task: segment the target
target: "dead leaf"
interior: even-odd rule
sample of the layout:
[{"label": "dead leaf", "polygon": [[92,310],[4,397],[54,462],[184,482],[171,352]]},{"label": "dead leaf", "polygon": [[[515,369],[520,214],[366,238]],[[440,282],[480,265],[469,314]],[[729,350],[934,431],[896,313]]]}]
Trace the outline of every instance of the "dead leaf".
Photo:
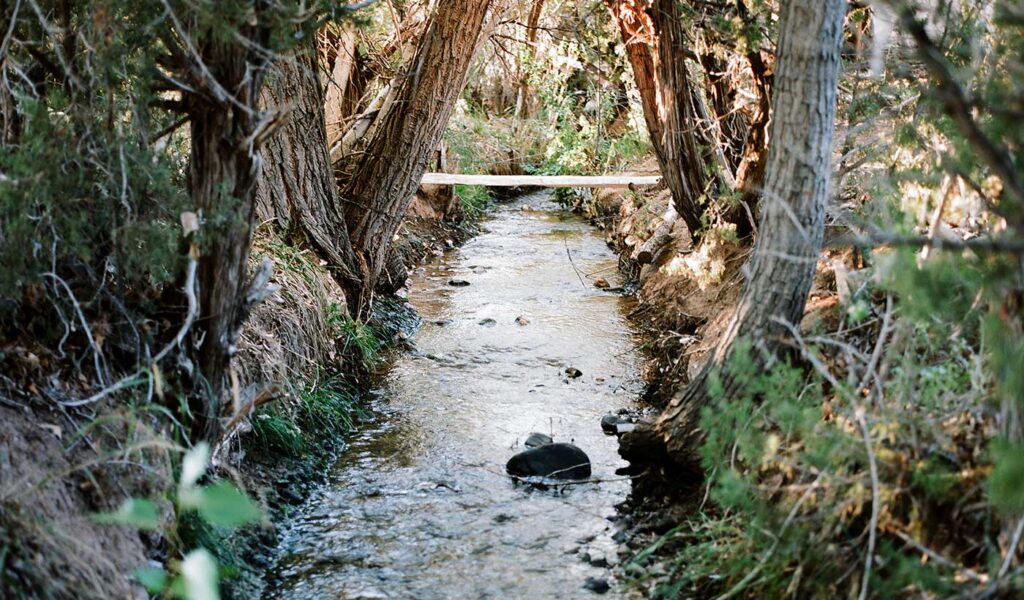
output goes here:
[{"label": "dead leaf", "polygon": [[43,429],[52,433],[58,440],[62,439],[63,429],[59,426],[54,424],[44,423],[39,423],[38,426]]}]

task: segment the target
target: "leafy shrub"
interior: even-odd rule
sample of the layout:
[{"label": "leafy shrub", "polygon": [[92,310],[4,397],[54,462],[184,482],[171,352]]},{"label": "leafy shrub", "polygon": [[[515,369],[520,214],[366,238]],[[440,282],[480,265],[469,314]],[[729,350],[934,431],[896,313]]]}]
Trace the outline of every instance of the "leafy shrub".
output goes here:
[{"label": "leafy shrub", "polygon": [[458,196],[461,202],[464,212],[471,217],[476,218],[480,217],[493,207],[494,199],[492,193],[486,188],[481,186],[455,185],[455,192]]}]

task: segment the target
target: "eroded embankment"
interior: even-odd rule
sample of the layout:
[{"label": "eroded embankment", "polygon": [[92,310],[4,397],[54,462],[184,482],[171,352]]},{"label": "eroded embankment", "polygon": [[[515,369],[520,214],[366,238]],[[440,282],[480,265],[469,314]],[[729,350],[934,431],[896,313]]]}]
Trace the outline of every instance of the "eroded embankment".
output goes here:
[{"label": "eroded embankment", "polygon": [[[751,251],[748,243],[737,241],[728,229],[711,228],[696,249],[681,218],[666,224],[671,196],[667,189],[649,189],[624,192],[604,191],[577,203],[577,208],[589,216],[593,224],[606,233],[606,241],[619,255],[619,267],[636,289],[637,306],[630,316],[643,337],[646,351],[642,377],[645,381],[648,419],[655,420],[659,412],[704,366],[714,352],[740,296],[744,280],[743,267]],[[652,469],[636,480],[629,499],[623,506],[628,545],[644,559],[632,561],[617,573],[648,595],[667,581],[684,536],[667,535],[702,509],[710,509],[700,474]],[[834,268],[850,258],[849,251],[826,251],[822,253],[801,328],[806,330],[838,323],[838,301]]]},{"label": "eroded embankment", "polygon": [[[119,598],[147,596],[131,575],[139,567],[169,561],[168,540],[159,533],[95,522],[94,513],[115,511],[127,497],[163,499],[174,486],[175,441],[181,437],[173,416],[177,400],[169,395],[159,403],[161,390],[150,384],[85,403],[74,402],[91,394],[84,379],[63,378],[71,352],[64,356],[28,335],[3,341],[0,356],[0,597]],[[222,476],[232,478],[269,509],[270,522],[232,534],[175,525],[173,513],[163,504],[161,519],[180,545],[203,543],[215,551],[222,565],[236,574],[224,581],[228,597],[254,597],[262,587],[262,568],[276,539],[272,522],[303,498],[317,481],[322,481],[328,461],[342,445],[336,433],[350,418],[359,383],[348,376],[356,356],[346,323],[344,294],[315,255],[295,240],[285,240],[266,223],[257,231],[252,259],[271,258],[280,292],[257,308],[245,327],[235,368],[240,406],[255,397],[261,398],[255,417],[230,424],[230,433],[218,456]],[[459,219],[459,205],[448,189],[418,194],[411,217],[403,224],[395,261],[410,269],[427,256],[438,255],[472,235],[472,225]],[[301,446],[287,447],[268,435],[270,421],[301,441]],[[311,399],[330,412],[302,420]],[[104,350],[117,351],[117,339],[111,334]],[[96,333],[109,333],[110,324],[99,322]],[[135,393],[148,394],[152,404],[137,399]],[[182,316],[177,311],[164,317],[168,320]],[[379,327],[383,338],[393,329]]]}]

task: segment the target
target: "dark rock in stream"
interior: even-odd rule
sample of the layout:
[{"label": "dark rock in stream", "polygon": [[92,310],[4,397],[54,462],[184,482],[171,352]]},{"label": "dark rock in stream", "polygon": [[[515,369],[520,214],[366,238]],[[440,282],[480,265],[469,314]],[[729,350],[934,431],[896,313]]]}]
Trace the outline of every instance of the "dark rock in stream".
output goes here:
[{"label": "dark rock in stream", "polygon": [[465,287],[470,285],[470,282],[465,280],[455,279],[451,279],[448,283],[449,286],[456,287]]},{"label": "dark rock in stream", "polygon": [[488,327],[492,327],[496,325],[497,321],[492,318],[486,318],[479,321],[478,324],[482,326]]},{"label": "dark rock in stream", "polygon": [[511,458],[506,465],[506,471],[515,478],[526,478],[535,477],[574,480],[588,479],[591,474],[591,465],[589,457],[581,449],[574,445],[566,443],[551,443],[519,453]]},{"label": "dark rock in stream", "polygon": [[578,378],[582,376],[582,371],[574,367],[570,367],[565,370],[566,375],[570,378]]},{"label": "dark rock in stream", "polygon": [[583,588],[595,593],[596,594],[605,594],[610,590],[610,586],[607,580],[608,579],[588,577],[584,583]]},{"label": "dark rock in stream", "polygon": [[607,434],[621,434],[632,430],[636,426],[630,419],[614,414],[608,414],[601,418],[601,429]]}]

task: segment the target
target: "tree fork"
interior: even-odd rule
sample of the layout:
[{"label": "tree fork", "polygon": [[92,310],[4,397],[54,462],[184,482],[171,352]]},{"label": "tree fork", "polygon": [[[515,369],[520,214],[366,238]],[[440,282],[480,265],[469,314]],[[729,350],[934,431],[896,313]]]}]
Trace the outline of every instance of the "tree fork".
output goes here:
[{"label": "tree fork", "polygon": [[342,286],[347,288],[357,284],[358,266],[351,245],[328,152],[323,91],[318,71],[315,43],[310,35],[309,42],[297,49],[294,55],[277,62],[274,67],[274,76],[261,91],[261,104],[269,110],[288,110],[287,121],[280,132],[268,140],[261,150],[263,161],[263,175],[259,179],[256,193],[257,209],[262,220],[275,219],[283,231],[301,233],[327,262],[332,273]]},{"label": "tree fork", "polygon": [[422,37],[408,73],[400,81],[395,100],[385,114],[379,117],[379,123],[343,189],[342,198],[345,203],[345,215],[360,271],[362,282],[355,301],[361,314],[365,313],[396,233],[444,130],[461,91],[492,0],[448,0],[438,4]]}]

